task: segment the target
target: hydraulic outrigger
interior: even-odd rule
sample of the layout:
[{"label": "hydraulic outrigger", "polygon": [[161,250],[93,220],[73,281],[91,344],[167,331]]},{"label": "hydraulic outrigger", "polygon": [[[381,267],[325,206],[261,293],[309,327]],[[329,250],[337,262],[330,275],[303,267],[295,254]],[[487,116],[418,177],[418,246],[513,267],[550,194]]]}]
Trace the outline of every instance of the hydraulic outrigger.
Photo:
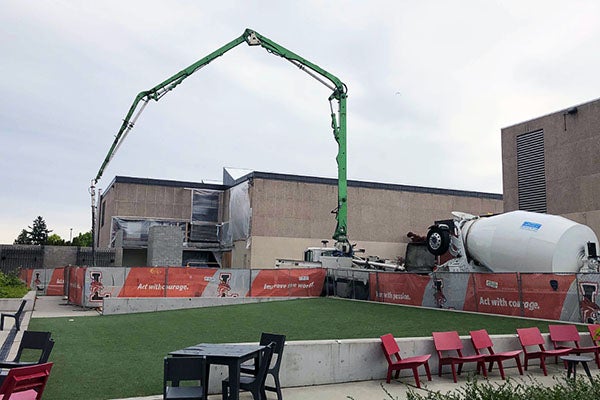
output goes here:
[{"label": "hydraulic outrigger", "polygon": [[[270,53],[284,58],[329,88],[333,91],[329,98],[333,133],[338,146],[338,153],[336,159],[338,167],[338,201],[337,208],[333,211],[336,215],[337,225],[333,237],[336,241],[336,246],[343,254],[352,255],[352,249],[347,236],[347,199],[346,150],[346,107],[347,89],[346,85],[333,75],[316,65],[250,29],[246,29],[242,35],[147,91],[140,92],[136,97],[125,118],[96,176],[91,182],[90,188],[92,212],[92,259],[95,266],[96,230],[96,185],[101,178],[105,169],[145,108],[150,100],[158,101],[166,94],[180,84],[192,74],[235,47],[244,42],[251,46],[260,46]],[[338,101],[337,117],[332,104],[333,99]]]}]

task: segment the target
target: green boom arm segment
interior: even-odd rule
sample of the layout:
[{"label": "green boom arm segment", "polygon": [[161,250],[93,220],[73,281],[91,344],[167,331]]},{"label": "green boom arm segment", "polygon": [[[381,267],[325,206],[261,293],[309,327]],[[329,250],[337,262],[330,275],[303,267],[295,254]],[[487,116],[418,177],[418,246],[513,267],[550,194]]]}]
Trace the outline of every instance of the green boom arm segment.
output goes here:
[{"label": "green boom arm segment", "polygon": [[[251,46],[261,46],[268,52],[279,56],[289,61],[333,91],[329,98],[331,109],[332,126],[334,137],[338,145],[338,153],[336,159],[338,167],[338,204],[336,210],[337,225],[333,236],[339,249],[348,254],[352,252],[347,236],[347,200],[346,151],[346,108],[347,88],[339,79],[325,70],[252,30],[246,29],[242,35],[147,91],[140,92],[136,97],[125,118],[90,188],[92,195],[92,231],[94,231],[95,219],[95,185],[101,178],[105,169],[129,132],[133,129],[135,123],[150,99],[157,101],[180,84],[193,73],[240,44],[244,42]],[[338,102],[337,117],[331,104],[334,99]]]}]

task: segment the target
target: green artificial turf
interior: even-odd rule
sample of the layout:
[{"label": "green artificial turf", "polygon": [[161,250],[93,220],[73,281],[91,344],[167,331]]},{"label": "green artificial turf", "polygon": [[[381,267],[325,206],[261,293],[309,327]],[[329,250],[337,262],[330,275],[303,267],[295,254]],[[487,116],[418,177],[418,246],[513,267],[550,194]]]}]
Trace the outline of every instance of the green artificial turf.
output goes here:
[{"label": "green artificial turf", "polygon": [[461,335],[476,329],[486,328],[490,334],[514,333],[517,327],[537,326],[545,333],[549,323],[504,317],[450,312],[441,310],[405,307],[331,298],[308,299],[124,315],[89,317],[37,318],[30,321],[29,330],[50,331],[56,343],[49,361],[55,362],[44,396],[45,400],[88,399],[111,399],[158,394],[162,392],[163,358],[171,351],[199,343],[257,342],[262,331],[286,334],[288,341],[326,339],[376,338],[388,332],[397,337],[430,337],[433,331],[457,330]]}]

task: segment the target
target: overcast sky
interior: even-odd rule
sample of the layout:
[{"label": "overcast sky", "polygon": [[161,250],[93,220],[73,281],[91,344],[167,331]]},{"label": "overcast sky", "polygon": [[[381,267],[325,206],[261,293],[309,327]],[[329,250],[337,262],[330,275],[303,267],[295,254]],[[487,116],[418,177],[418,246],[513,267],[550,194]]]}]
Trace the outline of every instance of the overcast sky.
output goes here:
[{"label": "overcast sky", "polygon": [[[600,2],[594,1],[283,1],[44,1],[0,0],[0,243],[9,243],[40,214],[63,239],[91,229],[89,183],[94,178],[136,94],[152,87],[251,28],[334,74],[348,86],[348,179],[502,193],[500,128],[600,97]],[[151,102],[97,185],[104,189],[116,175],[190,181],[221,180],[223,167],[247,168],[260,171],[336,178],[336,145],[330,128],[329,89],[280,58],[244,43],[193,75],[158,102]]]}]

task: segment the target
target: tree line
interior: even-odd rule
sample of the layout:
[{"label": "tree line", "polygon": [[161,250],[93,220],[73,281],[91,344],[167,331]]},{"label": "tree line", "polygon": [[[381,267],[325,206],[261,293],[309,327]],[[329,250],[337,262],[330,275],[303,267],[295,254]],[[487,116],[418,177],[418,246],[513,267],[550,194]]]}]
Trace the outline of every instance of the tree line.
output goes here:
[{"label": "tree line", "polygon": [[70,241],[62,239],[58,234],[51,234],[52,230],[48,229],[46,221],[39,215],[27,229],[23,229],[14,241],[14,244],[41,245],[68,246],[90,247],[92,244],[92,232],[80,233]]}]

